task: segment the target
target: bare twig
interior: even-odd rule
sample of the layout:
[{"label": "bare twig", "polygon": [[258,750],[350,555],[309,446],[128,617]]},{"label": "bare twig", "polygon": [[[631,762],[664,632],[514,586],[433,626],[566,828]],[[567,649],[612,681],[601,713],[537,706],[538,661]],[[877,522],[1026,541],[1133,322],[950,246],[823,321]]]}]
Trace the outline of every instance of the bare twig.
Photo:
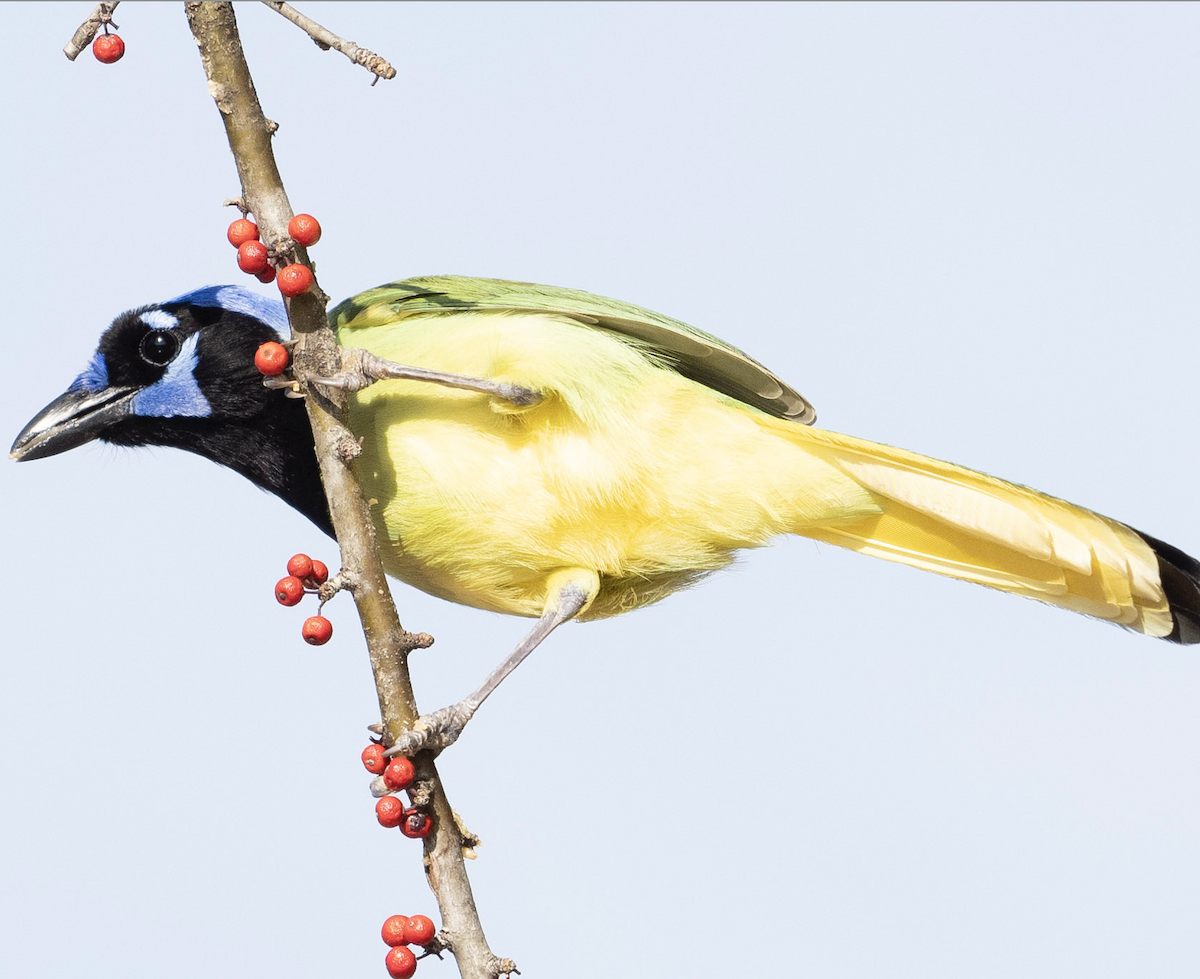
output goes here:
[{"label": "bare twig", "polygon": [[[428,636],[407,634],[400,625],[378,556],[371,516],[341,448],[351,436],[344,423],[345,405],[342,394],[310,392],[307,405],[331,516],[341,550],[342,568],[356,577],[353,594],[362,622],[379,699],[384,744],[390,745],[415,722],[417,711],[407,666],[408,652],[429,643]],[[211,91],[224,123],[241,181],[244,201],[255,215],[265,241],[273,246],[286,238],[286,225],[292,213],[274,158],[269,131],[241,47],[231,2],[186,2],[185,6]],[[512,962],[493,955],[484,936],[465,869],[463,836],[437,774],[431,753],[423,752],[414,759],[423,797],[434,820],[434,829],[424,840],[424,861],[428,882],[438,901],[445,934],[464,979],[493,979],[512,970]],[[296,379],[303,385],[308,376],[327,376],[338,368],[338,351],[324,314],[325,297],[316,290],[287,302],[295,343],[293,363]],[[304,249],[296,246],[296,261],[308,262]]]},{"label": "bare twig", "polygon": [[322,50],[335,49],[350,59],[353,63],[361,65],[380,78],[388,80],[394,78],[397,72],[384,58],[354,43],[343,39],[299,12],[289,4],[278,0],[263,0],[264,4],[273,9],[298,27],[305,31]]},{"label": "bare twig", "polygon": [[114,0],[114,2],[101,2],[77,30],[63,50],[67,58],[73,61],[92,41],[99,30],[106,24],[111,22],[111,16],[121,0]]}]

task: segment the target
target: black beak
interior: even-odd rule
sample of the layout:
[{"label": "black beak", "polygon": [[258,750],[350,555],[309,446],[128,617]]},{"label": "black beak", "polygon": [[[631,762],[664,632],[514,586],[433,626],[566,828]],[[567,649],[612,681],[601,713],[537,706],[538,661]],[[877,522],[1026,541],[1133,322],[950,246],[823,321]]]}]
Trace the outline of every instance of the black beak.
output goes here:
[{"label": "black beak", "polygon": [[114,387],[95,392],[69,391],[57,398],[28,423],[15,440],[10,451],[10,458],[21,461],[43,458],[66,451],[100,437],[114,424],[131,413],[131,402],[138,389],[133,387]]}]

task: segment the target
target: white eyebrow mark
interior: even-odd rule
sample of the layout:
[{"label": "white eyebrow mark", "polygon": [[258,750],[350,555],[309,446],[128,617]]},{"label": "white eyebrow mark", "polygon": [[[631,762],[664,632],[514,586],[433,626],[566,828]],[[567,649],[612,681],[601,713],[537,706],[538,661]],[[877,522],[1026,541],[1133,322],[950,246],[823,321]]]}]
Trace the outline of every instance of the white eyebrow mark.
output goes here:
[{"label": "white eyebrow mark", "polygon": [[164,330],[169,330],[178,326],[179,322],[177,318],[162,310],[158,309],[154,309],[142,313],[139,318],[144,323],[152,328]]}]

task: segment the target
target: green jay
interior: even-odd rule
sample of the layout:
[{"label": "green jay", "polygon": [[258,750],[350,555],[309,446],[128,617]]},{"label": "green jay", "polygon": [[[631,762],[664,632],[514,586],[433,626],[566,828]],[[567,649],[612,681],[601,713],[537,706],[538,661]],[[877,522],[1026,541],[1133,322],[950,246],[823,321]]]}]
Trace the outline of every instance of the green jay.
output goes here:
[{"label": "green jay", "polygon": [[[739,549],[763,545],[780,534],[794,534],[1038,600],[1176,643],[1200,643],[1200,563],[1169,545],[1104,516],[1013,483],[915,453],[811,427],[816,413],[796,391],[746,354],[706,333],[646,309],[573,290],[497,280],[442,276],[393,282],[352,297],[328,313],[345,356],[345,370],[318,382],[350,390],[350,426],[363,445],[353,467],[371,506],[386,571],[401,580],[456,603],[538,619],[532,631],[476,691],[459,703],[426,716],[394,749],[404,753],[449,745],[495,686],[559,624],[619,614],[653,603],[727,565]],[[86,370],[18,435],[11,457],[36,460],[90,441],[182,447],[238,471],[332,532],[306,414],[278,383],[264,382],[253,365],[255,349],[288,328],[283,304],[231,285],[199,290],[121,314],[105,332]]]}]

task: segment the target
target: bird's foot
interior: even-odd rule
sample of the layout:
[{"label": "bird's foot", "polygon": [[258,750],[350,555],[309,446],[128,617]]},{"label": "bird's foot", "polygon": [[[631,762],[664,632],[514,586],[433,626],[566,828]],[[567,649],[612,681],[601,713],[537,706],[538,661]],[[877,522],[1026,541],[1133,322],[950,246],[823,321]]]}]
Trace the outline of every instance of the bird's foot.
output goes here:
[{"label": "bird's foot", "polygon": [[380,360],[363,349],[346,349],[341,352],[341,369],[335,374],[325,377],[309,377],[309,383],[329,388],[334,388],[354,392],[364,389],[382,378],[377,368],[373,370],[370,362]]},{"label": "bird's foot", "polygon": [[299,384],[289,373],[281,375],[264,377],[262,383],[264,387],[274,390],[283,390],[285,397],[296,399],[301,399],[305,396]]},{"label": "bird's foot", "polygon": [[364,389],[379,380],[416,380],[486,394],[519,407],[528,407],[539,403],[543,396],[537,391],[512,383],[430,370],[403,365],[383,359],[361,349],[347,349],[342,351],[342,369],[330,377],[310,377],[308,383],[354,392]]},{"label": "bird's foot", "polygon": [[422,750],[430,750],[437,754],[456,741],[477,708],[466,700],[419,717],[411,729],[400,736],[394,745],[384,753],[389,757],[400,755],[411,758]]}]

